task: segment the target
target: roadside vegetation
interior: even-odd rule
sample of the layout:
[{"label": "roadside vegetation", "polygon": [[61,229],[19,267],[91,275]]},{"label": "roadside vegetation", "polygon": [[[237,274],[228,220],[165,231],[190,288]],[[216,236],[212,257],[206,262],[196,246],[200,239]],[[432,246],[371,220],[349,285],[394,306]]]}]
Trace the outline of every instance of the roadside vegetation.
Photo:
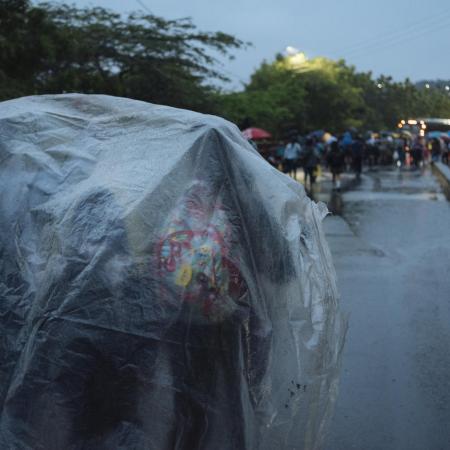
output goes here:
[{"label": "roadside vegetation", "polygon": [[296,56],[277,55],[272,62],[263,62],[240,91],[230,92],[223,88],[223,82],[227,80],[225,60],[250,44],[223,32],[204,32],[197,29],[190,19],[170,20],[143,13],[123,15],[98,7],[80,8],[63,4],[42,3],[35,6],[26,0],[0,0],[0,101],[26,95],[71,92],[98,93],[120,96],[220,115],[238,124],[242,128],[258,125],[280,138],[294,129],[300,133],[323,128],[337,133],[352,127],[364,130],[392,129],[402,117],[450,117],[450,94],[441,84],[415,84],[408,80],[398,82],[387,76],[376,78],[369,72],[359,72],[344,61],[334,61],[324,58],[307,59]]}]

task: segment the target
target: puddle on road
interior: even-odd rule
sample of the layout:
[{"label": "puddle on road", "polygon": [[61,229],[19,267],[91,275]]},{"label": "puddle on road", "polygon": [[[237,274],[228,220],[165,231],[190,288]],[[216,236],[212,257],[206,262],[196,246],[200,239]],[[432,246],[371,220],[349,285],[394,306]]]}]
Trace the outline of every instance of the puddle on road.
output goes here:
[{"label": "puddle on road", "polygon": [[[349,190],[343,192],[331,191],[330,184],[321,186],[317,185],[316,189],[309,195],[312,200],[324,202],[332,215],[340,216],[345,220],[355,235],[359,236],[361,222],[373,209],[386,208],[390,210],[392,214],[406,206],[406,211],[414,210],[421,204],[423,209],[431,208],[447,201],[438,181],[428,168],[421,172],[408,170],[404,171],[386,169],[370,172],[365,172],[358,183],[353,182]],[[378,253],[376,256],[385,256]],[[391,226],[397,226],[394,222]]]},{"label": "puddle on road", "polygon": [[332,192],[317,192],[312,196],[313,200],[326,203],[330,212],[336,215],[344,215],[344,207],[350,203],[358,202],[391,201],[407,200],[411,201],[434,201],[443,202],[447,201],[439,183],[428,168],[421,171],[408,170],[388,169],[366,172],[364,173],[360,182],[344,193]]}]

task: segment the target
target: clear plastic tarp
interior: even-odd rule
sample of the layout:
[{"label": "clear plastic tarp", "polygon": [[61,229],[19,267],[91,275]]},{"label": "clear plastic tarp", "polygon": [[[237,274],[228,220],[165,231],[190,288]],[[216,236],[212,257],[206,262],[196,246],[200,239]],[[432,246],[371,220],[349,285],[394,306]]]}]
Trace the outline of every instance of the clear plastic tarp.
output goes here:
[{"label": "clear plastic tarp", "polygon": [[320,449],[335,399],[344,329],[338,306],[335,274],[321,225],[327,209],[309,200],[301,186],[273,168],[248,144],[234,125],[216,117],[115,97],[75,95],[29,97],[0,103],[0,448],[7,450],[169,450]]}]

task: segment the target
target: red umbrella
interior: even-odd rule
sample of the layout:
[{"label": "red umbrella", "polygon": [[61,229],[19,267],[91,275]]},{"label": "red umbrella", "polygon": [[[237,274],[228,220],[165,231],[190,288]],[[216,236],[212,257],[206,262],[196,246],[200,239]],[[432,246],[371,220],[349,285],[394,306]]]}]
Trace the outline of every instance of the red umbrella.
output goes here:
[{"label": "red umbrella", "polygon": [[248,128],[244,130],[243,129],[242,134],[246,139],[251,139],[253,140],[270,138],[273,136],[271,134],[264,130],[259,128]]}]

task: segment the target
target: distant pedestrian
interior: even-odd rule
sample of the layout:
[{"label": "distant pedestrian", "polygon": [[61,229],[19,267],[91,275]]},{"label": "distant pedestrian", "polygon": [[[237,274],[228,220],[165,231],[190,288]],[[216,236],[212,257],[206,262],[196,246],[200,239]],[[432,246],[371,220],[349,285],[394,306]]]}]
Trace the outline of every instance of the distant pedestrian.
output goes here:
[{"label": "distant pedestrian", "polygon": [[296,179],[296,172],[298,160],[302,150],[300,145],[297,141],[297,139],[293,137],[290,142],[286,147],[284,151],[284,172]]},{"label": "distant pedestrian", "polygon": [[375,164],[375,149],[376,141],[375,139],[372,135],[366,142],[367,149],[366,153],[367,157],[367,162],[370,170]]},{"label": "distant pedestrian", "polygon": [[412,153],[413,163],[416,168],[420,168],[422,165],[423,160],[424,156],[424,146],[422,142],[419,138],[416,138],[416,139],[413,144],[411,152]]},{"label": "distant pedestrian", "polygon": [[362,168],[363,156],[365,148],[363,139],[358,135],[352,144],[351,153],[353,170],[354,170],[356,177],[359,180],[361,176]]},{"label": "distant pedestrian", "polygon": [[351,167],[352,163],[352,148],[354,141],[354,140],[350,131],[346,131],[342,137],[341,144],[342,147],[344,151],[345,167],[347,171],[349,171]]},{"label": "distant pedestrian", "polygon": [[447,166],[449,163],[449,159],[450,145],[450,141],[447,143],[443,143],[445,144],[443,150],[441,158],[442,158],[442,163],[446,164]]},{"label": "distant pedestrian", "polygon": [[435,138],[434,138],[431,143],[431,153],[432,161],[435,162],[439,161],[441,153],[441,143],[439,139]]},{"label": "distant pedestrian", "polygon": [[275,151],[275,155],[277,163],[278,168],[281,170],[282,170],[283,161],[284,157],[284,153],[286,145],[285,144],[283,141],[279,141]]},{"label": "distant pedestrian", "polygon": [[305,145],[305,149],[302,155],[303,162],[304,166],[304,183],[307,187],[308,181],[311,189],[316,180],[316,173],[319,162],[319,156],[314,140],[311,138],[307,138]]},{"label": "distant pedestrian", "polygon": [[406,139],[402,139],[397,149],[398,154],[398,158],[397,165],[400,167],[405,165],[406,159],[406,148],[408,147],[408,143]]},{"label": "distant pedestrian", "polygon": [[345,164],[344,155],[343,151],[339,148],[338,142],[332,142],[331,147],[330,145],[330,150],[327,156],[327,163],[329,167],[330,171],[332,175],[333,189],[337,189],[339,191],[341,187],[341,183],[340,176],[344,169]]}]

